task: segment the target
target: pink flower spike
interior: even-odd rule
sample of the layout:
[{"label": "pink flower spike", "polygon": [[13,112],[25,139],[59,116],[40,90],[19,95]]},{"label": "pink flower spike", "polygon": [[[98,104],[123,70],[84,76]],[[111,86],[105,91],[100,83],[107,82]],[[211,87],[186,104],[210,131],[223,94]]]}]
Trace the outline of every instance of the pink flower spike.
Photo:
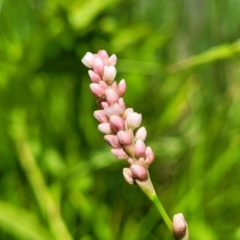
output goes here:
[{"label": "pink flower spike", "polygon": [[81,59],[83,60],[81,60],[84,65],[89,68],[93,68],[93,66],[95,58],[94,54],[93,54],[89,52],[87,52],[83,58]]},{"label": "pink flower spike", "polygon": [[98,130],[103,133],[106,134],[111,134],[112,132],[111,127],[110,129],[110,124],[108,123],[102,123],[98,125]]},{"label": "pink flower spike", "polygon": [[117,134],[118,139],[120,144],[125,145],[129,145],[131,144],[133,139],[132,140],[132,136],[129,132],[123,131],[119,131]]},{"label": "pink flower spike", "polygon": [[96,58],[95,59],[93,65],[93,70],[95,73],[100,75],[101,76],[102,76],[104,68],[104,63],[102,59],[98,57]]},{"label": "pink flower spike", "polygon": [[100,98],[104,97],[105,93],[105,88],[99,84],[97,83],[91,83],[90,86],[90,88],[92,92],[95,97]]},{"label": "pink flower spike", "polygon": [[148,176],[148,171],[143,166],[135,164],[134,164],[132,165],[131,165],[130,169],[131,169],[133,177],[134,178],[137,180],[143,181],[147,180]]},{"label": "pink flower spike", "polygon": [[124,130],[125,126],[125,122],[123,118],[119,116],[115,115],[111,115],[113,116],[110,116],[109,120],[110,124],[110,126],[113,132],[116,133],[120,131],[120,130]]},{"label": "pink flower spike", "polygon": [[120,105],[116,103],[112,106],[106,107],[104,109],[107,116],[109,117],[113,115],[120,115],[122,114],[124,110],[119,106]]},{"label": "pink flower spike", "polygon": [[95,83],[99,83],[100,79],[101,80],[100,76],[93,71],[91,70],[89,70],[88,73],[92,82]]},{"label": "pink flower spike", "polygon": [[127,155],[125,151],[121,148],[117,149],[111,149],[111,152],[119,159],[127,159],[128,156]]},{"label": "pink flower spike", "polygon": [[117,56],[114,54],[110,56],[107,62],[107,65],[110,66],[115,66],[117,61]]},{"label": "pink flower spike", "polygon": [[130,111],[127,115],[126,121],[128,126],[131,128],[135,129],[135,128],[139,127],[139,126],[141,123],[142,119],[142,115],[135,112],[130,113]]},{"label": "pink flower spike", "polygon": [[118,95],[113,89],[109,88],[105,90],[105,96],[108,104],[111,106],[116,103],[118,103],[119,97]]},{"label": "pink flower spike", "polygon": [[144,142],[140,139],[138,139],[135,144],[134,149],[134,156],[137,158],[144,157],[145,155],[146,147]]},{"label": "pink flower spike", "polygon": [[111,84],[114,80],[116,76],[116,68],[113,66],[104,66],[104,70],[103,75],[104,80],[109,84]]},{"label": "pink flower spike", "polygon": [[114,148],[121,148],[121,146],[116,135],[105,135],[104,138],[104,140],[106,140],[108,144]]},{"label": "pink flower spike", "polygon": [[126,91],[126,83],[124,79],[123,79],[119,82],[117,91],[119,96],[121,97],[124,96],[124,95]]},{"label": "pink flower spike", "polygon": [[135,141],[138,141],[136,140],[141,139],[143,141],[145,141],[147,135],[147,131],[146,131],[145,127],[140,127],[142,128],[139,128],[135,134]]},{"label": "pink flower spike", "polygon": [[149,166],[153,163],[154,159],[154,154],[151,148],[151,147],[148,146],[146,149],[145,154],[146,158],[145,156],[145,162],[147,166]]},{"label": "pink flower spike", "polygon": [[127,168],[123,168],[123,175],[127,183],[132,184],[130,185],[134,184],[134,180],[132,176],[132,172],[131,169]]}]

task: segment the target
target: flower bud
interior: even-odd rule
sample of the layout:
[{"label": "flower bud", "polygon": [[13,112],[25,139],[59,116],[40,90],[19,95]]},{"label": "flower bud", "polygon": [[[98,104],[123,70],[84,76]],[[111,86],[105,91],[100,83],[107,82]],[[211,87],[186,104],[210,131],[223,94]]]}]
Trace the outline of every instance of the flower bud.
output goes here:
[{"label": "flower bud", "polygon": [[147,180],[148,176],[148,172],[147,169],[140,165],[134,164],[132,166],[131,164],[130,170],[131,168],[133,178],[137,180],[143,181]]},{"label": "flower bud", "polygon": [[175,237],[180,240],[188,240],[188,227],[186,222],[182,213],[178,213],[173,216],[173,232]]},{"label": "flower bud", "polygon": [[99,99],[95,102],[97,102],[98,106],[102,108],[103,109],[107,108],[108,107],[109,107],[108,103],[104,100],[106,99]]},{"label": "flower bud", "polygon": [[119,148],[114,148],[116,149],[111,149],[111,152],[119,159],[127,159],[128,156],[125,151],[121,148],[117,149]]},{"label": "flower bud", "polygon": [[119,82],[117,92],[118,90],[118,94],[120,97],[124,96],[124,95],[126,91],[126,83],[124,79],[123,79]]},{"label": "flower bud", "polygon": [[97,54],[100,58],[104,61],[108,59],[108,55],[106,51],[104,50],[99,50]]},{"label": "flower bud", "polygon": [[106,140],[108,144],[114,148],[121,148],[121,146],[118,140],[118,137],[115,135],[105,135],[104,138],[104,140]]},{"label": "flower bud", "polygon": [[99,84],[97,83],[91,83],[90,86],[90,88],[92,92],[95,97],[100,98],[104,97],[105,93],[105,88]]},{"label": "flower bud", "polygon": [[110,126],[113,132],[116,133],[120,131],[120,130],[124,130],[125,126],[125,122],[123,118],[119,116],[115,115],[111,115],[113,116],[110,116],[109,120],[110,124]]},{"label": "flower bud", "polygon": [[118,95],[113,89],[109,88],[105,90],[105,96],[108,104],[111,106],[116,103],[118,103],[119,97]]},{"label": "flower bud", "polygon": [[117,56],[114,54],[110,56],[107,61],[107,65],[110,66],[115,66],[117,61]]},{"label": "flower bud", "polygon": [[147,166],[149,166],[153,163],[154,159],[154,154],[151,147],[148,146],[146,149],[145,154],[145,162]]},{"label": "flower bud", "polygon": [[125,106],[125,103],[122,97],[121,99],[120,97],[119,101],[119,105],[122,109],[124,112],[126,108]]},{"label": "flower bud", "polygon": [[132,185],[133,183],[134,185],[134,180],[132,176],[132,171],[128,168],[123,168],[123,175],[125,179],[128,183]]},{"label": "flower bud", "polygon": [[102,123],[98,125],[98,130],[103,133],[105,134],[109,134],[113,132],[112,131],[110,127],[110,124],[108,123]]},{"label": "flower bud", "polygon": [[138,129],[135,135],[135,141],[137,141],[138,139],[142,139],[140,140],[145,141],[147,134],[146,128],[144,127],[142,127]]},{"label": "flower bud", "polygon": [[94,114],[93,114],[96,119],[101,123],[107,123],[108,121],[108,119],[106,115],[104,110],[98,110],[94,111]]},{"label": "flower bud", "polygon": [[119,131],[117,134],[118,139],[120,144],[125,145],[129,145],[131,144],[133,139],[132,140],[132,136],[129,132],[123,131]]},{"label": "flower bud", "polygon": [[87,52],[83,58],[81,59],[83,60],[81,60],[84,65],[89,68],[93,68],[93,66],[95,58],[94,54],[93,54],[89,52]]},{"label": "flower bud", "polygon": [[145,155],[146,147],[144,142],[140,139],[138,139],[135,144],[134,149],[134,156],[137,158],[144,157]]},{"label": "flower bud", "polygon": [[91,70],[89,70],[88,73],[92,82],[95,83],[99,83],[99,82],[101,79],[99,75],[93,71]]},{"label": "flower bud", "polygon": [[96,57],[93,64],[93,71],[101,76],[102,76],[104,68],[104,64],[103,60],[99,57]]},{"label": "flower bud", "polygon": [[109,84],[111,84],[115,78],[116,76],[116,68],[113,66],[104,66],[103,79]]},{"label": "flower bud", "polygon": [[139,127],[139,126],[141,123],[142,119],[142,115],[135,112],[128,112],[127,115],[126,121],[128,126],[134,129],[138,127]]},{"label": "flower bud", "polygon": [[124,110],[121,108],[119,104],[115,103],[114,105],[104,108],[106,115],[109,117],[113,115],[120,115],[122,114]]}]

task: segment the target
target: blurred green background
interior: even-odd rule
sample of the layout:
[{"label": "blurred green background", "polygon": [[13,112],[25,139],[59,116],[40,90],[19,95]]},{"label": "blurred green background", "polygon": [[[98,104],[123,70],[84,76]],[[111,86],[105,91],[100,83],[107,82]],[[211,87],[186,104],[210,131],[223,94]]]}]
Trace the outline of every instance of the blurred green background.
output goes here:
[{"label": "blurred green background", "polygon": [[97,122],[92,116],[97,107],[89,88],[90,81],[81,59],[87,51],[94,52],[103,49],[118,56],[117,79],[126,78],[127,86],[126,105],[143,114],[143,124],[148,130],[147,142],[154,150],[156,159],[150,170],[151,177],[161,200],[170,216],[178,212],[183,212],[189,224],[191,240],[240,240],[240,57],[240,0],[177,0],[103,0],[6,0],[0,2],[0,176],[0,240],[7,240],[143,240],[172,239],[171,235],[155,208],[137,186],[129,186],[122,177],[122,168],[126,166],[126,162],[115,159],[97,129]]}]

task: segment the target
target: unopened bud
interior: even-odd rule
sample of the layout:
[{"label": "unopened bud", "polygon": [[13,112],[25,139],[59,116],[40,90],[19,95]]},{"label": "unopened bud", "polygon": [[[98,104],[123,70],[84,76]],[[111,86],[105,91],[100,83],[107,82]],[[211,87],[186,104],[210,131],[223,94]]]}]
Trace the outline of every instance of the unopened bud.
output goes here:
[{"label": "unopened bud", "polygon": [[127,159],[128,156],[125,151],[121,148],[117,149],[111,149],[111,152],[119,159]]},{"label": "unopened bud", "polygon": [[147,169],[140,165],[134,164],[130,166],[130,168],[132,172],[133,178],[137,180],[143,181],[147,180],[148,176],[148,172]]},{"label": "unopened bud", "polygon": [[113,132],[116,133],[120,131],[120,130],[124,130],[125,126],[125,122],[123,118],[119,116],[115,115],[111,115],[113,116],[110,116],[109,123],[110,121],[110,126]]},{"label": "unopened bud", "polygon": [[98,83],[101,79],[99,75],[93,71],[91,70],[89,70],[88,73],[90,78],[93,83]]},{"label": "unopened bud", "polygon": [[147,166],[149,166],[153,163],[154,159],[154,154],[151,147],[148,146],[146,149],[145,156],[145,162]]},{"label": "unopened bud", "polygon": [[105,93],[105,88],[99,84],[97,83],[91,83],[90,86],[90,88],[92,92],[95,97],[100,98],[104,97]]},{"label": "unopened bud", "polygon": [[188,238],[188,227],[186,222],[182,213],[178,213],[173,216],[173,229],[174,237],[175,235],[176,239],[181,240],[188,240],[189,236]]},{"label": "unopened bud", "polygon": [[109,123],[102,123],[98,125],[98,130],[103,133],[105,134],[109,134],[113,132],[112,131]]},{"label": "unopened bud", "polygon": [[94,111],[94,114],[93,114],[96,119],[101,123],[107,123],[108,121],[108,119],[106,115],[104,110],[98,110]]},{"label": "unopened bud", "polygon": [[105,94],[107,102],[110,106],[111,106],[116,103],[118,103],[119,97],[118,95],[113,89],[109,88],[105,90]]},{"label": "unopened bud", "polygon": [[138,158],[143,157],[145,157],[145,153],[146,149],[145,143],[140,139],[138,139],[135,144],[134,149],[134,156]]},{"label": "unopened bud", "polygon": [[125,94],[126,90],[126,83],[124,79],[123,79],[119,82],[117,90],[118,91],[118,95],[121,97]]},{"label": "unopened bud", "polygon": [[93,66],[95,58],[94,54],[93,54],[89,52],[88,51],[82,59],[82,62],[85,66],[89,68],[93,68]]},{"label": "unopened bud", "polygon": [[108,58],[107,63],[109,66],[115,66],[117,61],[117,56],[114,54],[112,55]]},{"label": "unopened bud", "polygon": [[115,78],[116,76],[116,68],[113,66],[104,66],[104,70],[103,75],[104,80],[109,84],[111,84]]},{"label": "unopened bud", "polygon": [[123,175],[125,179],[128,183],[132,185],[133,183],[134,185],[134,179],[133,178],[131,169],[127,168],[123,168]]},{"label": "unopened bud", "polygon": [[142,127],[138,129],[135,135],[135,141],[137,141],[138,139],[142,139],[140,140],[145,141],[147,134],[146,128],[144,127]]},{"label": "unopened bud", "polygon": [[120,144],[125,145],[130,145],[132,142],[132,137],[131,133],[124,131],[119,131],[117,134],[118,139]]},{"label": "unopened bud", "polygon": [[102,76],[104,68],[104,64],[103,60],[99,57],[96,57],[93,64],[93,71],[101,76]]},{"label": "unopened bud", "polygon": [[115,135],[105,135],[104,138],[111,147],[116,148],[121,148],[121,146],[118,140],[118,137]]}]

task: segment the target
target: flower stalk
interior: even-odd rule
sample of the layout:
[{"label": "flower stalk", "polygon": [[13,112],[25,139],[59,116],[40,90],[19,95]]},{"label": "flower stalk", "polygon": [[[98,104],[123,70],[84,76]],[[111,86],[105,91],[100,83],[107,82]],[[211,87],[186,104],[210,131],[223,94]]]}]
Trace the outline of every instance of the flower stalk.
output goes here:
[{"label": "flower stalk", "polygon": [[[84,65],[92,70],[88,71],[91,81],[90,88],[94,96],[98,99],[97,103],[101,110],[96,110],[93,115],[99,121],[98,130],[104,134],[104,140],[112,147],[111,152],[119,159],[125,159],[129,166],[123,169],[123,175],[126,181],[130,184],[137,184],[153,203],[154,203],[170,231],[180,240],[179,236],[186,236],[182,234],[175,235],[174,229],[179,229],[179,223],[183,224],[183,221],[179,220],[179,216],[175,218],[174,224],[178,227],[174,227],[155,192],[153,185],[151,181],[148,169],[154,161],[154,154],[150,146],[146,146],[145,141],[147,134],[145,127],[140,127],[142,120],[142,115],[136,112],[131,108],[126,107],[123,97],[126,91],[126,81],[123,79],[118,83],[114,80],[117,72],[115,67],[117,60],[116,54],[109,56],[105,50],[101,50],[96,54],[87,52],[82,61]],[[182,225],[180,227],[182,230]]]}]

